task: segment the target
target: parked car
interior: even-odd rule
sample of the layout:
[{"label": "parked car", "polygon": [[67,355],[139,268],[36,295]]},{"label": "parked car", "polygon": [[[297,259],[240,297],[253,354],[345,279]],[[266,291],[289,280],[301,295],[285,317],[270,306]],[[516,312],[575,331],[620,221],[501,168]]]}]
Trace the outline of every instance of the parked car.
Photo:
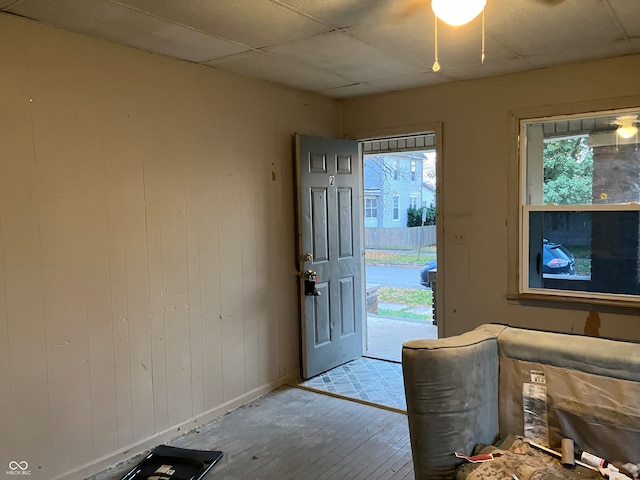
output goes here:
[{"label": "parked car", "polygon": [[[543,274],[554,274],[575,275],[575,259],[573,254],[565,247],[561,244],[547,241],[549,240],[543,239]],[[431,288],[431,283],[428,278],[428,272],[437,268],[437,262],[435,259],[426,263],[420,271],[420,284],[427,288]]]},{"label": "parked car", "polygon": [[562,244],[551,242],[545,239],[543,242],[543,274],[560,274],[571,275],[575,274],[575,257]]},{"label": "parked car", "polygon": [[427,288],[431,288],[431,283],[428,278],[428,272],[437,268],[437,262],[435,259],[426,263],[420,271],[420,284]]}]

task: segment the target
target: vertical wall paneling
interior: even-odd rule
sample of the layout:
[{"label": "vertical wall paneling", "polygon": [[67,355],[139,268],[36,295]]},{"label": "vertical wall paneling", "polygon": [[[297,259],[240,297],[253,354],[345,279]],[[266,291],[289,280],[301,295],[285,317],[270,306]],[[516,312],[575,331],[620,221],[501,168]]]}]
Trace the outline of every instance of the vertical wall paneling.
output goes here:
[{"label": "vertical wall paneling", "polygon": [[0,409],[12,415],[0,415],[0,466],[13,460],[29,462],[32,480],[81,478],[155,444],[167,441],[177,428],[210,416],[279,384],[297,373],[299,353],[295,278],[292,274],[293,231],[291,133],[296,127],[330,135],[339,110],[337,102],[70,33],[0,13],[0,364]]},{"label": "vertical wall paneling", "polygon": [[[150,337],[149,300],[147,245],[145,217],[144,165],[146,146],[141,130],[141,108],[139,99],[133,96],[123,96],[118,115],[121,119],[119,137],[122,189],[124,245],[126,284],[126,305],[129,334],[129,344],[133,425],[134,438],[145,438],[151,436],[154,431],[151,342]],[[135,66],[131,65],[128,71],[135,72]]]},{"label": "vertical wall paneling", "polygon": [[200,263],[199,233],[198,229],[200,212],[198,202],[198,198],[201,194],[200,186],[195,172],[194,163],[199,165],[199,159],[195,158],[189,162],[189,177],[185,186],[186,232],[188,268],[188,307],[191,354],[191,389],[192,411],[201,413],[204,409],[203,335],[202,302]]},{"label": "vertical wall paneling", "polygon": [[[105,152],[108,158],[106,175],[107,186],[107,206],[109,253],[109,264],[113,331],[114,365],[116,388],[117,427],[118,443],[120,447],[130,444],[134,439],[133,416],[133,404],[131,378],[130,339],[127,305],[125,237],[124,226],[124,212],[125,208],[123,196],[123,171],[121,153],[117,136],[117,123],[114,118],[106,127]],[[113,112],[113,107],[109,110],[110,116],[117,118],[117,110]]]},{"label": "vertical wall paneling", "polygon": [[[273,310],[270,318],[276,335],[274,341],[274,350],[270,352],[272,361],[278,361],[274,366],[273,379],[288,373],[297,372],[300,366],[300,360],[298,351],[300,342],[300,330],[298,304],[299,300],[295,258],[296,254],[295,239],[293,234],[278,239],[277,231],[288,232],[295,221],[294,217],[293,198],[295,198],[292,170],[291,147],[291,128],[281,127],[282,132],[275,132],[270,135],[271,141],[277,146],[274,150],[273,157],[277,159],[276,167],[279,172],[274,188],[273,197],[274,203],[270,220],[275,228],[273,238],[277,240],[272,251],[292,252],[279,261],[275,255],[270,255],[273,261],[273,268],[269,270],[272,277],[285,279],[287,287],[291,284],[291,288],[284,288],[273,297]],[[278,322],[277,318],[284,319]]]},{"label": "vertical wall paneling", "polygon": [[[3,229],[2,224],[2,213],[4,202],[2,197],[0,197],[0,411],[5,412],[11,412],[11,383],[10,342],[8,325],[7,308],[5,296],[5,272],[4,253],[2,233]],[[4,414],[0,416],[0,432],[5,432],[4,435],[0,435],[0,452],[4,452],[6,458],[16,458],[16,453],[14,449],[14,440],[12,424],[12,416],[8,414]],[[0,456],[0,461],[6,460],[4,456]],[[5,462],[0,465],[6,465]]]},{"label": "vertical wall paneling", "polygon": [[[27,70],[23,64],[27,62],[24,56],[25,52],[26,36],[15,28],[9,29],[19,43],[11,46],[0,42],[0,65],[13,65],[17,66],[0,74],[0,103],[4,112],[0,117],[0,128],[3,133],[3,138],[0,142],[0,158],[2,162],[0,166],[0,351],[0,411],[9,412],[16,394],[13,389],[12,362],[15,358],[14,349],[15,338],[9,334],[15,332],[15,328],[10,324],[7,283],[15,281],[8,269],[11,264],[11,258],[4,259],[12,252],[5,240],[5,231],[10,225],[10,210],[17,210],[19,198],[11,197],[19,191],[11,187],[18,177],[20,162],[15,152],[21,150],[23,154],[23,160],[32,163],[31,137],[30,132],[21,126],[29,119],[29,99]],[[5,432],[0,438],[0,465],[6,465],[17,456],[17,440],[14,434],[15,421],[12,415],[4,414],[0,416],[0,431]],[[22,194],[28,197],[31,192],[27,191]]]},{"label": "vertical wall paneling", "polygon": [[[158,164],[160,179],[158,197],[160,204],[160,214],[162,278],[164,316],[168,409],[170,425],[186,420],[192,416],[192,399],[191,356],[190,341],[191,337],[188,307],[188,276],[187,237],[185,207],[185,187],[186,175],[181,157],[180,146],[188,143],[189,139],[179,117],[179,108],[170,96],[157,104],[157,116],[161,112],[167,112],[159,130],[164,146],[164,154]],[[189,157],[184,160],[189,163]]]},{"label": "vertical wall paneling", "polygon": [[[204,367],[209,364],[205,360],[205,351],[216,347],[215,338],[211,345],[205,333],[207,329],[206,320],[204,295],[210,295],[214,292],[203,292],[203,268],[209,268],[209,262],[205,263],[205,258],[212,253],[207,244],[211,239],[201,235],[200,226],[203,222],[207,222],[211,215],[208,196],[206,194],[211,182],[211,174],[207,172],[213,169],[210,160],[211,152],[201,147],[197,138],[208,138],[210,125],[208,115],[200,114],[191,119],[187,129],[194,138],[190,141],[194,146],[192,157],[184,160],[187,174],[185,187],[187,256],[188,260],[188,305],[191,352],[191,391],[193,413],[204,412],[208,403],[205,397],[205,380],[210,372]],[[188,100],[189,109],[197,110],[197,106],[207,99],[196,92],[190,92]],[[205,245],[200,244],[204,241]]]},{"label": "vertical wall paneling", "polygon": [[110,100],[108,110],[110,119],[105,132],[109,149],[109,158],[114,167],[113,183],[108,184],[109,194],[114,198],[113,213],[118,216],[117,232],[118,280],[124,283],[118,287],[118,296],[113,298],[122,312],[116,346],[126,356],[124,360],[119,360],[122,374],[128,369],[128,375],[118,382],[118,389],[123,388],[122,402],[129,395],[121,418],[131,415],[131,427],[119,424],[119,429],[124,428],[127,435],[131,434],[134,439],[145,438],[153,434],[155,430],[152,366],[151,327],[149,309],[149,289],[146,220],[146,206],[144,182],[144,165],[147,155],[149,141],[144,133],[147,128],[143,118],[143,101],[138,93],[127,88],[132,80],[145,81],[140,72],[141,68],[133,55],[122,60],[117,70],[123,73],[111,80],[111,86],[121,93]]},{"label": "vertical wall paneling", "polygon": [[[277,214],[277,196],[282,179],[280,169],[274,160],[262,162],[261,173],[256,182],[258,190],[254,206],[257,224],[256,229],[256,238],[259,244],[256,249],[256,266],[256,287],[255,296],[258,339],[258,373],[260,382],[265,382],[277,377],[278,371],[278,351],[276,345],[276,327],[271,320],[276,317],[275,313],[278,295],[272,290],[282,288],[275,284],[277,262],[275,252],[281,247],[274,242],[274,233],[277,228],[274,218]],[[272,157],[272,144],[269,140],[272,136],[268,131],[263,133],[264,154]]]},{"label": "vertical wall paneling", "polygon": [[233,398],[245,389],[245,361],[243,300],[242,291],[242,217],[240,196],[242,192],[245,179],[237,162],[234,158],[234,149],[218,151],[221,161],[218,188],[218,204],[220,208],[219,227],[219,247],[221,252],[225,252],[221,258],[220,269],[220,277],[223,366],[223,380],[224,401]]},{"label": "vertical wall paneling", "polygon": [[[144,187],[146,207],[145,216],[147,239],[148,278],[149,292],[148,296],[149,306],[151,340],[153,408],[156,431],[162,431],[169,427],[168,398],[168,391],[166,369],[167,358],[166,353],[164,304],[164,295],[162,279],[162,243],[160,215],[160,200],[162,195],[159,169],[157,165],[157,160],[162,151],[162,147],[148,141],[147,146],[148,150],[143,167]],[[150,122],[155,114],[146,107],[143,116],[143,122]],[[146,100],[144,106],[148,107],[150,100]]]},{"label": "vertical wall paneling", "polygon": [[108,214],[107,207],[107,160],[104,147],[105,137],[105,116],[109,106],[103,96],[93,95],[90,86],[95,84],[104,73],[101,62],[95,61],[88,69],[78,69],[78,81],[76,87],[76,105],[83,105],[77,111],[77,151],[80,162],[81,216],[83,244],[84,284],[85,288],[90,380],[93,445],[93,456],[98,457],[104,456],[118,447],[117,424],[114,337],[112,317],[112,295],[110,274]]},{"label": "vertical wall paneling", "polygon": [[219,222],[217,188],[217,177],[213,163],[214,152],[205,153],[203,174],[198,177],[201,187],[198,203],[199,220],[198,237],[200,260],[200,275],[203,329],[201,341],[203,345],[202,353],[204,366],[203,373],[203,385],[204,407],[206,411],[223,402],[222,375],[223,362],[222,353],[222,344],[221,317],[219,239],[218,228]]},{"label": "vertical wall paneling", "polygon": [[[243,315],[245,354],[245,375],[246,389],[251,390],[259,386],[259,366],[258,307],[259,303],[257,278],[258,258],[258,252],[261,252],[261,257],[266,253],[262,251],[264,246],[256,235],[257,224],[265,219],[258,219],[256,213],[257,195],[259,191],[258,181],[263,171],[263,166],[259,164],[254,168],[248,168],[244,165],[242,170],[245,184],[246,192],[241,198],[242,246],[242,265]],[[261,154],[257,152],[250,152],[251,156]]]},{"label": "vertical wall paneling", "polygon": [[[39,75],[31,77],[33,128],[39,134],[34,137],[35,179],[37,191],[38,219],[42,265],[42,279],[50,409],[54,414],[50,419],[53,450],[53,469],[60,470],[78,458],[89,459],[93,456],[92,442],[82,441],[87,427],[92,425],[91,414],[86,312],[82,235],[81,191],[80,184],[81,173],[77,147],[77,121],[74,93],[68,86],[74,83],[76,67],[73,55],[65,38],[51,38],[49,42],[30,42],[30,61],[39,65]],[[53,55],[59,49],[65,51],[65,55]],[[66,125],[60,130],[57,125]]]},{"label": "vertical wall paneling", "polygon": [[2,140],[0,144],[0,233],[2,237],[2,256],[3,297],[6,339],[8,357],[6,367],[10,369],[7,383],[3,383],[3,390],[11,403],[3,416],[10,426],[3,441],[11,442],[7,449],[0,450],[0,465],[7,465],[11,460],[25,461],[43,468],[51,468],[51,433],[43,301],[40,242],[36,193],[34,178],[33,138],[29,76],[29,49],[27,32],[15,24],[2,25],[1,31],[14,40],[0,43],[0,63],[3,67],[0,77],[0,92]]},{"label": "vertical wall paneling", "polygon": [[[202,381],[203,406],[206,411],[224,402],[223,389],[223,354],[222,345],[223,339],[221,323],[221,281],[220,270],[221,256],[219,238],[220,218],[218,193],[221,174],[219,164],[223,159],[216,149],[209,148],[209,144],[203,144],[198,152],[197,161],[192,164],[192,176],[198,195],[196,199],[198,216],[197,235],[200,291],[202,314],[202,336],[200,340],[202,347],[203,376]],[[203,94],[206,98],[198,100],[203,106],[198,125],[199,138],[208,138],[218,134],[218,125],[210,113],[216,110],[218,103],[216,96],[203,86]]]}]

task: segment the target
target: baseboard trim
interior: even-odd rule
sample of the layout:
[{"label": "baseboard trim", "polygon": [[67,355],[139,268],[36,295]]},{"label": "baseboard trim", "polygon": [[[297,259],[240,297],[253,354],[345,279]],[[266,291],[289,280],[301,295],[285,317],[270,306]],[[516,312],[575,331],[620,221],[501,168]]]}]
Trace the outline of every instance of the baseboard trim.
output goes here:
[{"label": "baseboard trim", "polygon": [[135,457],[145,454],[153,448],[183,435],[201,426],[206,424],[231,411],[299,378],[300,373],[298,371],[256,388],[240,396],[217,406],[190,419],[154,435],[132,444],[118,451],[81,466],[56,477],[51,480],[83,480],[106,470],[120,466]]}]

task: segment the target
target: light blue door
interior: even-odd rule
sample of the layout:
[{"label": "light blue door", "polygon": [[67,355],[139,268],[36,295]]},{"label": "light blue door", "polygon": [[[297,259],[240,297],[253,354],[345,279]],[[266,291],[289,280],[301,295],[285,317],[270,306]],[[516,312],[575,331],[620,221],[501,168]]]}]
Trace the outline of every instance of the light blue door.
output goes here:
[{"label": "light blue door", "polygon": [[[362,184],[361,165],[358,142],[348,140],[303,136],[296,134],[297,205],[298,267],[300,274],[300,296],[302,351],[302,375],[306,379],[363,355],[365,317],[363,276],[362,205]],[[305,280],[314,279],[317,295],[309,295],[309,288],[305,293]],[[316,273],[315,277],[305,274]]]}]

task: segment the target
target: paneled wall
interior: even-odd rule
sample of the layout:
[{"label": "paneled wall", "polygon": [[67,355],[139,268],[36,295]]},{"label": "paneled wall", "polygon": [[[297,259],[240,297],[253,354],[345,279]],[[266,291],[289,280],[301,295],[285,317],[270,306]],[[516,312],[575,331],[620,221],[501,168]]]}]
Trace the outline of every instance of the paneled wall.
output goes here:
[{"label": "paneled wall", "polygon": [[13,461],[28,461],[32,479],[78,478],[189,429],[298,375],[299,347],[294,240],[292,134],[337,135],[338,102],[83,37],[0,14],[0,473]]}]

